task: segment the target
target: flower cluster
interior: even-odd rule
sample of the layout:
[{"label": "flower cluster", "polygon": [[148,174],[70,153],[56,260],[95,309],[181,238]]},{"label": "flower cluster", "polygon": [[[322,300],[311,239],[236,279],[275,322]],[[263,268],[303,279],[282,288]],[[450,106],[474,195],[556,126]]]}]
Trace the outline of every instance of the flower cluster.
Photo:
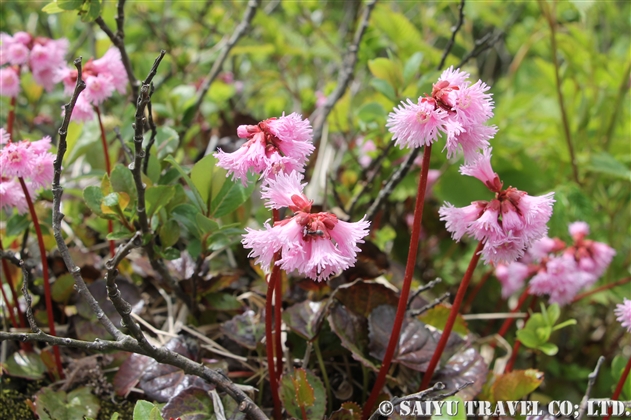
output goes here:
[{"label": "flower cluster", "polygon": [[561,239],[544,237],[534,243],[520,260],[506,265],[502,264],[497,265],[495,273],[502,285],[502,296],[507,297],[523,287],[529,277],[533,276],[529,282],[529,293],[536,295],[548,295],[551,303],[566,304],[572,301],[579,291],[594,284],[606,270],[616,252],[606,244],[586,239],[589,232],[589,225],[581,221],[570,224],[569,231],[574,241],[573,245],[567,246]]},{"label": "flower cluster", "polygon": [[617,317],[617,320],[621,323],[622,327],[626,328],[631,334],[631,300],[625,298],[621,304],[618,304],[614,312]]},{"label": "flower cluster", "polygon": [[451,67],[443,72],[437,83],[433,85],[431,96],[419,97],[416,104],[409,99],[389,114],[387,126],[398,146],[402,148],[427,146],[433,143],[444,134],[446,138],[447,155],[450,158],[460,150],[464,153],[466,161],[475,156],[476,151],[489,146],[489,141],[497,131],[497,127],[484,125],[493,115],[494,104],[490,94],[486,92],[491,88],[480,80],[472,85],[468,82],[469,74]]},{"label": "flower cluster", "polygon": [[[112,47],[99,59],[95,60],[91,59],[84,65],[83,69],[82,76],[86,84],[86,89],[82,92],[78,98],[70,120],[83,121],[91,120],[94,117],[93,106],[98,106],[107,99],[117,90],[121,95],[125,93],[128,80],[126,71],[121,59],[120,51],[116,48]],[[77,76],[77,70],[67,67],[58,72],[58,77],[63,83],[67,94],[71,95],[75,87]]]},{"label": "flower cluster", "polygon": [[32,73],[35,82],[50,92],[58,81],[56,74],[65,64],[65,57],[68,47],[68,40],[64,38],[55,40],[42,37],[35,37],[25,32],[18,32],[11,36],[5,33],[0,33],[0,65],[10,65],[0,69],[0,96],[16,97],[20,89],[19,77],[21,68],[28,68]]},{"label": "flower cluster", "polygon": [[39,188],[47,188],[51,185],[54,174],[53,164],[55,156],[49,152],[51,139],[47,136],[40,140],[31,142],[27,140],[17,143],[11,142],[9,136],[4,130],[0,128],[0,144],[5,145],[0,151],[0,209],[15,207],[20,214],[27,211],[28,205],[18,178],[23,178],[30,194]]},{"label": "flower cluster", "polygon": [[503,190],[503,184],[490,165],[492,148],[486,148],[483,152],[473,157],[469,163],[461,166],[460,171],[463,175],[473,176],[481,181],[496,195],[492,201],[477,201],[464,208],[457,208],[449,203],[439,209],[441,220],[445,221],[447,230],[452,233],[453,240],[459,241],[466,233],[484,244],[482,254],[483,260],[488,263],[506,263],[514,261],[524,255],[525,249],[548,233],[547,223],[552,214],[553,192],[536,197],[512,187]]},{"label": "flower cluster", "polygon": [[256,125],[243,125],[238,127],[237,132],[239,137],[248,140],[243,146],[233,153],[225,153],[220,149],[215,154],[219,166],[227,170],[228,174],[232,174],[233,179],[239,179],[245,185],[247,181],[248,171],[261,175],[267,179],[272,179],[279,173],[303,172],[308,156],[315,150],[312,141],[312,128],[310,123],[307,119],[303,120],[300,115],[293,113],[287,116],[265,120]]},{"label": "flower cluster", "polygon": [[311,213],[312,202],[303,195],[304,184],[300,184],[303,176],[296,172],[286,174],[281,172],[273,179],[268,179],[263,187],[262,197],[267,200],[266,206],[273,209],[288,208],[295,214],[290,218],[277,222],[272,226],[266,222],[262,231],[248,228],[243,240],[244,247],[252,250],[249,256],[254,258],[267,273],[276,253],[280,251],[280,257],[275,263],[288,272],[295,271],[314,280],[321,281],[326,280],[331,276],[354,265],[360,250],[357,246],[368,233],[369,223],[364,217],[358,222],[350,223],[339,220],[334,214],[324,212]]}]

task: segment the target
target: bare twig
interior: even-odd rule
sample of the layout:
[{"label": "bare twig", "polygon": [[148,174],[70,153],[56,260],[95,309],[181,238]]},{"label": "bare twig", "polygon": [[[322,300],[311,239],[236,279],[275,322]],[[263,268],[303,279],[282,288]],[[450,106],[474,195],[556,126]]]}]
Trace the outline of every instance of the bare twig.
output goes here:
[{"label": "bare twig", "polygon": [[[203,82],[197,94],[195,103],[193,107],[194,113],[196,115],[211,85],[218,75],[223,65],[231,50],[239,40],[248,30],[259,6],[260,6],[261,0],[249,0],[247,8],[242,19],[229,39],[222,49],[217,59],[214,63],[209,73]],[[190,125],[187,125],[180,134],[181,139],[187,131]]]},{"label": "bare twig", "polygon": [[390,177],[387,181],[385,186],[380,190],[376,198],[367,211],[366,214],[367,219],[372,220],[382,204],[392,193],[396,187],[403,179],[408,172],[419,153],[422,148],[415,148],[410,154],[405,161]]},{"label": "bare twig", "polygon": [[58,131],[59,135],[57,156],[54,162],[54,177],[52,185],[53,199],[53,230],[58,249],[66,266],[73,277],[78,294],[86,300],[93,311],[108,333],[118,340],[123,338],[123,334],[117,329],[101,308],[98,303],[89,291],[80,273],[80,269],[71,258],[69,250],[63,238],[61,230],[61,225],[64,215],[61,211],[61,202],[63,191],[61,184],[62,163],[67,147],[66,139],[71,115],[75,106],[78,96],[85,88],[85,83],[82,78],[82,72],[81,57],[73,61],[78,72],[75,88],[69,103],[64,106],[65,112],[64,119],[62,124]]},{"label": "bare twig", "polygon": [[133,101],[136,102],[139,91],[139,82],[134,75],[132,66],[124,44],[124,6],[125,0],[118,0],[116,20],[117,28],[117,33],[114,33],[100,16],[95,21],[100,28],[104,31],[111,41],[120,51],[121,57],[132,91],[133,97]]},{"label": "bare twig", "polygon": [[353,41],[348,48],[340,71],[336,88],[328,97],[324,105],[318,109],[317,114],[314,118],[313,133],[313,140],[316,144],[322,135],[323,129],[328,116],[337,102],[342,97],[348,86],[353,75],[358,56],[359,46],[363,36],[367,29],[371,13],[376,4],[377,0],[371,0],[366,4],[363,15],[355,34]]},{"label": "bare twig", "polygon": [[21,259],[17,257],[14,252],[8,250],[4,250],[0,249],[0,259],[6,260],[10,262],[12,264],[17,267],[20,267],[21,263]]},{"label": "bare twig", "polygon": [[419,287],[411,296],[408,300],[408,309],[415,298],[423,292],[431,289],[437,285],[438,284],[442,282],[441,278],[438,277],[434,280],[433,280],[426,284]]},{"label": "bare twig", "polygon": [[451,37],[444,51],[440,62],[437,67],[438,71],[442,69],[449,54],[455,42],[456,36],[459,30],[462,26],[464,21],[464,12],[465,0],[461,0],[459,7],[459,19],[457,24],[452,30]]},{"label": "bare twig", "polygon": [[570,161],[574,180],[577,184],[581,185],[579,177],[578,169],[567,113],[565,106],[563,94],[561,86],[562,82],[560,74],[560,66],[557,54],[556,29],[556,18],[554,15],[554,11],[549,10],[549,7],[541,1],[539,1],[541,8],[550,28],[550,35],[552,59],[555,71],[556,91],[561,114],[565,138],[570,156]]},{"label": "bare twig", "polygon": [[[153,119],[152,108],[152,104],[150,99],[147,104],[148,124],[151,131],[150,139],[145,149],[145,159],[143,165],[143,173],[147,174],[148,165],[150,156],[150,152],[151,148],[155,142],[157,134],[157,128]],[[154,86],[151,82],[149,96],[151,98],[154,91]]]},{"label": "bare twig", "polygon": [[431,302],[419,309],[412,311],[410,311],[410,315],[413,316],[417,316],[426,312],[440,304],[446,300],[450,298],[450,294],[451,293],[447,292],[435,299]]},{"label": "bare twig", "polygon": [[133,161],[133,152],[125,142],[122,137],[120,131],[118,127],[114,127],[114,131],[116,135],[116,137],[120,143],[122,148],[123,149],[125,154],[129,161]]},{"label": "bare twig", "polygon": [[[445,387],[444,383],[438,382],[431,387],[422,391],[409,395],[401,397],[397,397],[390,401],[393,409],[404,401],[412,401],[423,400],[428,395],[436,391],[443,390]],[[369,420],[376,420],[379,416],[381,414],[378,408],[369,418]]]},{"label": "bare twig", "polygon": [[605,359],[605,356],[600,356],[598,360],[595,368],[593,372],[588,375],[588,382],[587,386],[586,391],[581,401],[580,405],[579,414],[576,420],[581,420],[584,416],[586,412],[588,403],[591,393],[596,381],[601,366]]},{"label": "bare twig", "polygon": [[38,326],[34,318],[32,307],[32,299],[29,292],[28,287],[30,280],[30,272],[27,268],[25,264],[21,261],[20,265],[22,269],[23,277],[23,282],[22,289],[23,295],[27,305],[26,308],[26,317],[30,327],[33,333],[40,333],[41,331]]},{"label": "bare twig", "polygon": [[[157,73],[158,66],[166,53],[163,49],[160,54],[156,59],[148,75],[140,87],[135,116],[135,121],[133,125],[134,131],[134,159],[130,169],[132,173],[137,192],[137,204],[136,211],[141,231],[143,235],[151,234],[148,217],[146,213],[145,192],[146,186],[142,179],[142,174],[143,160],[146,156],[142,145],[144,137],[144,130],[146,121],[145,110],[151,99],[151,85],[153,78]],[[184,293],[176,279],[173,278],[161,258],[157,257],[154,248],[154,241],[153,236],[144,246],[152,267],[171,288],[178,298],[182,300],[192,312],[196,313],[196,309],[192,300],[188,295]]]}]

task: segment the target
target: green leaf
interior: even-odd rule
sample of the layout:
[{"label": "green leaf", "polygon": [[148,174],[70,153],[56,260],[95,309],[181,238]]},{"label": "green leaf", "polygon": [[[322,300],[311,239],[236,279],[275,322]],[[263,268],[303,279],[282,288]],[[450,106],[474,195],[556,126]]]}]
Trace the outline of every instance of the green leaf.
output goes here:
[{"label": "green leaf", "polygon": [[211,207],[211,203],[218,194],[227,180],[227,171],[217,165],[217,160],[212,154],[206,156],[195,164],[191,171],[191,179],[198,189],[202,198],[209,208]]},{"label": "green leaf", "polygon": [[612,156],[606,152],[602,152],[592,157],[588,169],[594,172],[600,173],[627,180],[627,181],[631,180],[631,170]]},{"label": "green leaf", "polygon": [[144,400],[138,400],[134,408],[133,416],[133,420],[163,420],[162,416],[159,409],[152,403]]},{"label": "green leaf", "polygon": [[[179,134],[172,128],[168,126],[161,126],[157,128],[155,141],[150,153],[156,156],[158,160],[161,160],[170,154],[175,152],[179,144]],[[143,143],[143,147],[146,147],[151,137],[151,131],[145,134]]]},{"label": "green leaf", "polygon": [[128,168],[121,164],[116,164],[111,173],[110,178],[111,186],[114,192],[123,192],[127,193],[132,200],[137,200],[137,193],[135,184],[132,173]]},{"label": "green leaf", "polygon": [[370,102],[363,105],[359,110],[357,115],[359,119],[366,122],[377,121],[383,119],[386,114],[385,110],[382,105],[376,102]]},{"label": "green leaf", "polygon": [[29,217],[27,213],[22,215],[18,214],[14,214],[7,220],[6,225],[6,229],[5,233],[7,237],[19,235],[31,226],[31,222]]},{"label": "green leaf", "polygon": [[[300,419],[304,418],[313,419],[320,419],[324,417],[326,406],[326,396],[324,387],[320,379],[312,373],[303,369],[295,369],[293,375],[286,374],[282,377],[280,385],[280,396],[284,406],[287,411],[292,417]],[[303,410],[306,415],[303,415]]]},{"label": "green leaf", "polygon": [[423,58],[423,52],[416,52],[408,59],[404,66],[403,73],[403,79],[406,86],[410,83],[412,77],[416,75],[420,68]]},{"label": "green leaf", "polygon": [[372,79],[369,84],[375,88],[375,89],[393,102],[396,102],[396,96],[394,88],[386,81],[381,79]]},{"label": "green leaf", "polygon": [[54,2],[49,3],[42,8],[42,11],[46,13],[51,14],[60,13],[64,11],[64,9],[60,8],[57,2],[53,1]]},{"label": "green leaf", "polygon": [[85,12],[81,14],[81,20],[84,22],[91,22],[100,16],[101,8],[101,0],[87,0],[87,3],[84,3],[82,10]]},{"label": "green leaf", "polygon": [[115,193],[111,193],[104,197],[103,196],[102,205],[109,207],[114,207],[118,205],[119,203],[119,194]]},{"label": "green leaf", "polygon": [[191,190],[193,194],[194,198],[194,204],[199,210],[205,214],[209,211],[206,202],[202,198],[199,191],[191,179],[184,170],[175,160],[170,154],[164,160],[172,165],[178,170]]},{"label": "green leaf", "polygon": [[491,390],[494,401],[514,401],[519,400],[532,392],[540,385],[543,380],[543,373],[532,368],[527,370],[517,370],[498,376],[492,386]]},{"label": "green leaf", "polygon": [[[444,331],[444,329],[451,311],[446,305],[439,305],[424,313],[423,315],[417,318],[424,323],[430,325]],[[457,314],[455,322],[453,327],[453,331],[465,337],[469,332],[467,324],[461,314]]]},{"label": "green leaf", "polygon": [[403,82],[403,76],[400,67],[390,59],[381,57],[368,61],[368,66],[370,71],[375,77],[386,81],[395,89],[400,88]]},{"label": "green leaf", "polygon": [[103,194],[101,188],[96,186],[88,186],[83,192],[83,197],[86,204],[92,211],[94,213],[100,216],[104,215],[101,209],[101,204],[103,200]]},{"label": "green leaf", "polygon": [[161,243],[163,248],[167,248],[173,246],[179,240],[180,234],[180,228],[178,222],[175,220],[171,219],[161,226],[159,230],[159,235]]},{"label": "green leaf", "polygon": [[560,316],[560,308],[558,304],[552,304],[546,309],[549,325],[553,326],[556,322]]},{"label": "green leaf", "polygon": [[116,240],[129,239],[135,234],[126,229],[110,233],[106,235],[106,239],[111,240]]},{"label": "green leaf", "polygon": [[466,420],[467,418],[466,411],[463,399],[458,396],[450,396],[452,397],[445,398],[444,401],[457,401],[457,411],[453,415],[449,415],[447,411],[447,405],[452,405],[447,403],[441,411],[441,415],[435,415],[431,417],[431,420],[445,420],[449,419],[456,420]]},{"label": "green leaf", "polygon": [[66,303],[72,295],[74,291],[74,278],[71,274],[67,273],[57,278],[51,286],[51,295],[52,299],[56,302],[62,303]]},{"label": "green leaf", "polygon": [[145,200],[147,207],[147,214],[150,219],[154,214],[158,213],[161,209],[167,205],[174,196],[175,192],[175,186],[159,185],[155,185],[157,186],[148,187],[145,192]]},{"label": "green leaf", "polygon": [[544,353],[549,356],[553,356],[557,354],[558,350],[558,348],[555,344],[551,343],[544,343],[538,346],[539,351],[540,350]]},{"label": "green leaf", "polygon": [[85,0],[57,0],[56,2],[59,8],[65,11],[75,10],[80,8],[83,4]]},{"label": "green leaf", "polygon": [[3,366],[7,373],[11,376],[33,380],[43,379],[47,370],[46,366],[39,355],[33,352],[26,352],[22,350],[16,352],[9,356]]},{"label": "green leaf", "polygon": [[175,207],[172,211],[172,217],[177,221],[181,223],[187,230],[192,235],[198,239],[202,236],[199,228],[196,222],[196,215],[200,213],[200,209],[190,204],[186,203]]},{"label": "green leaf", "polygon": [[83,419],[85,416],[96,417],[100,408],[100,403],[98,398],[91,393],[91,388],[87,387],[78,388],[68,393],[61,391],[56,392],[47,387],[44,388],[35,395],[36,410],[39,417],[42,420],[73,419]]},{"label": "green leaf", "polygon": [[208,234],[217,231],[219,227],[218,223],[208,218],[199,212],[196,216],[196,221],[203,234]]},{"label": "green leaf", "polygon": [[252,194],[252,193],[256,185],[254,178],[251,174],[248,178],[248,185],[244,186],[240,181],[234,181],[226,179],[216,197],[212,198],[210,215],[218,219],[232,212],[242,205]]},{"label": "green leaf", "polygon": [[[611,371],[613,378],[613,383],[618,383],[626,366],[628,359],[620,355],[614,357],[612,364]],[[622,388],[621,400],[627,400],[631,399],[631,375],[628,375],[627,379]],[[611,390],[613,393],[613,384]]]},{"label": "green leaf", "polygon": [[538,338],[533,331],[523,328],[525,329],[518,330],[516,333],[517,338],[522,342],[522,344],[529,348],[533,348],[533,349],[538,347],[540,343]]},{"label": "green leaf", "polygon": [[576,325],[577,323],[576,319],[570,319],[554,326],[552,330],[553,331],[555,331],[571,325]]}]

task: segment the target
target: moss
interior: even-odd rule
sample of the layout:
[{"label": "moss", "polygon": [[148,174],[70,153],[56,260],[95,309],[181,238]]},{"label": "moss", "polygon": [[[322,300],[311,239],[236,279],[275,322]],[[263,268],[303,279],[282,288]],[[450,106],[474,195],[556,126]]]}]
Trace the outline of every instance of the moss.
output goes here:
[{"label": "moss", "polygon": [[133,416],[134,404],[128,401],[124,401],[118,404],[113,402],[109,399],[101,399],[101,406],[96,420],[110,420],[112,415],[117,412],[119,413],[118,420],[132,420]]},{"label": "moss", "polygon": [[3,389],[0,393],[0,419],[7,420],[24,420],[37,419],[26,403],[27,395],[19,392],[13,389]]}]

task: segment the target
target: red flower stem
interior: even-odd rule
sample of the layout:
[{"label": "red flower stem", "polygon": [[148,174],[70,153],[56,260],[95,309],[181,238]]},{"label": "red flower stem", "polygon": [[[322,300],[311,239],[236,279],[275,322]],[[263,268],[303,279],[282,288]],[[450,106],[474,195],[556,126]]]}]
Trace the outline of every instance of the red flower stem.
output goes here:
[{"label": "red flower stem", "polygon": [[578,295],[573,299],[571,303],[574,303],[592,295],[602,291],[614,288],[618,286],[626,284],[631,282],[631,277],[626,277],[615,282],[595,288]]},{"label": "red flower stem", "polygon": [[[516,339],[513,348],[510,360],[505,367],[504,372],[505,373],[511,372],[515,363],[519,349],[521,346],[520,340]],[[533,296],[533,298],[529,306],[530,311],[526,315],[523,322],[527,322],[530,316],[531,311],[533,311],[535,307],[537,300],[537,296]]]},{"label": "red flower stem", "polygon": [[[19,323],[19,327],[24,328],[26,327],[26,324],[23,313],[21,312],[18,301],[18,297],[10,270],[8,264],[6,260],[2,259],[2,266],[6,281],[9,286],[16,311],[17,311]],[[5,297],[5,302],[10,313],[13,317],[12,307],[9,303]],[[15,321],[11,321],[16,328],[18,325]],[[3,249],[1,242],[0,243],[0,250],[4,250]],[[4,288],[2,291],[4,297]]]},{"label": "red flower stem", "polygon": [[442,355],[454,325],[471,278],[478,263],[482,249],[484,245],[481,240],[477,245],[460,285],[450,311],[448,319],[439,341],[426,371],[423,376],[419,391],[429,388],[429,383]]},{"label": "red flower stem", "polygon": [[[272,309],[273,295],[275,288],[275,283],[278,279],[278,274],[280,270],[280,267],[274,264],[269,280],[266,297],[265,316],[266,349],[270,384],[270,390],[272,395],[274,406],[274,419],[279,420],[281,419],[281,405],[278,386],[278,380],[275,372],[274,351],[274,345],[272,321],[273,307]],[[279,257],[278,252],[273,260],[275,260]]]},{"label": "red flower stem", "polygon": [[[529,290],[527,287],[520,296],[516,307],[511,310],[510,313],[515,313],[519,311],[525,302],[529,295]],[[502,325],[498,333],[499,336],[504,337],[504,336],[515,320],[515,318],[507,318]],[[533,301],[535,300],[533,297]]]},{"label": "red flower stem", "polygon": [[[50,335],[56,336],[54,321],[50,282],[49,277],[48,265],[46,257],[46,250],[44,244],[42,233],[33,202],[23,178],[19,177],[19,181],[26,199],[34,228],[36,232],[42,265],[42,271],[44,283],[44,287],[45,301]],[[53,346],[53,350],[56,367],[57,372],[54,372],[59,378],[63,379],[64,375],[58,346]]]},{"label": "red flower stem", "polygon": [[389,341],[381,367],[371,393],[363,409],[362,419],[365,420],[372,414],[372,410],[381,391],[384,385],[399,338],[406,310],[418,252],[421,224],[423,213],[428,174],[431,152],[431,144],[424,148],[420,179],[416,199],[413,224],[406,267],[400,296],[393,326]]},{"label": "red flower stem", "polygon": [[[282,340],[281,332],[282,318],[282,277],[279,269],[277,273],[278,277],[275,282],[275,291],[274,296],[275,300],[274,307],[274,321],[275,319],[274,343],[276,358],[276,375],[279,382],[283,371],[283,363]],[[274,222],[280,221],[280,213],[278,209],[272,209],[273,217]]]},{"label": "red flower stem", "polygon": [[475,287],[469,295],[466,302],[464,304],[463,309],[463,313],[468,313],[470,310],[473,302],[475,298],[481,289],[491,276],[494,270],[492,269],[486,272],[478,282]]},{"label": "red flower stem", "polygon": [[16,97],[11,97],[10,102],[8,117],[7,124],[7,133],[8,133],[10,137],[10,141],[12,141],[13,129],[13,127],[15,119]]},{"label": "red flower stem", "polygon": [[[103,148],[105,159],[106,171],[109,177],[111,173],[111,166],[106,136],[102,122],[99,106],[94,106],[97,116],[101,134],[101,140]],[[115,254],[115,243],[113,240],[109,240],[109,249],[112,258]],[[108,219],[108,233],[112,234],[113,230],[113,221]]]},{"label": "red flower stem", "polygon": [[[611,398],[612,401],[617,401],[619,398],[623,387],[628,377],[631,370],[631,357],[627,363],[625,368],[618,382],[613,394]],[[608,411],[608,415],[606,416],[604,420],[609,420],[611,415],[612,410],[610,406]]]}]

